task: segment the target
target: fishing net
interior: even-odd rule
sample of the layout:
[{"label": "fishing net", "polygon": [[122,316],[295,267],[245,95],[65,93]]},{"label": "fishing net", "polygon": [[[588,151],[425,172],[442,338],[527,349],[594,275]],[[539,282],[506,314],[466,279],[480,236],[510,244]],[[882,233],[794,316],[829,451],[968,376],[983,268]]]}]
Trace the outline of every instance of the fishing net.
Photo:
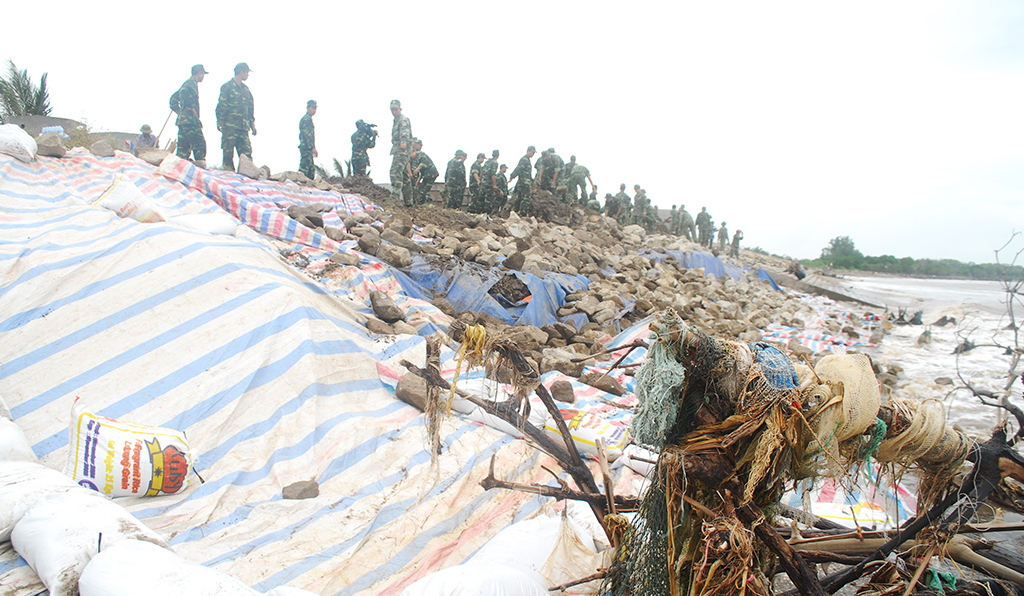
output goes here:
[{"label": "fishing net", "polygon": [[675,425],[686,380],[686,370],[678,360],[675,347],[662,342],[653,341],[648,349],[647,358],[635,376],[638,405],[629,429],[635,443],[660,451],[665,446],[670,428]]}]

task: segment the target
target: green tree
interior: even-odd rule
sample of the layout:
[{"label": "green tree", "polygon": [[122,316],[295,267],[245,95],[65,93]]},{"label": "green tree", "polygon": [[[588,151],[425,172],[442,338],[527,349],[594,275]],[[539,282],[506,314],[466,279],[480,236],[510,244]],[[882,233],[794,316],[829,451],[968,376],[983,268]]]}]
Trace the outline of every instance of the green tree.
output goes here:
[{"label": "green tree", "polygon": [[822,249],[821,260],[852,258],[858,260],[863,259],[863,254],[856,248],[854,243],[849,236],[842,236],[831,239],[828,246]]},{"label": "green tree", "polygon": [[43,73],[38,86],[29,78],[27,70],[19,71],[10,58],[7,63],[7,74],[0,79],[0,113],[4,118],[26,115],[49,115],[51,111],[47,86],[47,73]]}]

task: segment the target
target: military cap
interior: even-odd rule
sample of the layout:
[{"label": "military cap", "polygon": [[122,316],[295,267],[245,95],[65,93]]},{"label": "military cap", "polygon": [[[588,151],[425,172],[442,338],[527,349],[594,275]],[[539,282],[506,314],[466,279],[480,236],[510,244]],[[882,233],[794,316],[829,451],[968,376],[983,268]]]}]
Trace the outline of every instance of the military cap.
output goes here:
[{"label": "military cap", "polygon": [[244,71],[251,71],[248,65],[244,62],[239,62],[234,68],[234,73],[237,74]]},{"label": "military cap", "polygon": [[556,153],[555,149],[552,147],[551,147],[546,151],[550,154],[551,153]]},{"label": "military cap", "polygon": [[412,141],[414,143],[422,145],[423,144],[421,140],[418,138],[413,138]]},{"label": "military cap", "polygon": [[460,150],[456,150],[455,155],[456,156],[465,156],[467,155],[463,150],[459,149]]},{"label": "military cap", "polygon": [[401,104],[399,100],[397,99],[393,99],[390,103],[390,108],[392,109],[397,108],[401,109]]},{"label": "military cap", "polygon": [[144,124],[140,129],[141,132],[147,134],[151,133],[152,131],[151,127],[147,124]]},{"label": "military cap", "polygon": [[500,164],[499,169],[502,168],[506,168],[507,170],[507,165],[505,164]]},{"label": "military cap", "polygon": [[200,73],[205,74],[209,74],[205,69],[202,64],[196,64],[192,66],[191,71],[192,75],[198,74]]},{"label": "military cap", "polygon": [[482,152],[480,153],[478,153],[477,158],[484,158],[487,156]]},{"label": "military cap", "polygon": [[493,150],[492,151],[492,156],[495,157],[499,156],[500,155],[500,151],[497,149]]},{"label": "military cap", "polygon": [[605,198],[613,198],[611,193],[606,193]]},{"label": "military cap", "polygon": [[358,127],[360,127],[366,123],[361,119],[360,119],[356,121],[355,124]]},{"label": "military cap", "polygon": [[536,150],[535,146],[531,145],[532,146],[529,146],[527,150],[528,152],[531,151],[536,152]]},{"label": "military cap", "polygon": [[307,108],[312,107],[317,107],[317,102],[314,100],[311,99],[307,101]]}]

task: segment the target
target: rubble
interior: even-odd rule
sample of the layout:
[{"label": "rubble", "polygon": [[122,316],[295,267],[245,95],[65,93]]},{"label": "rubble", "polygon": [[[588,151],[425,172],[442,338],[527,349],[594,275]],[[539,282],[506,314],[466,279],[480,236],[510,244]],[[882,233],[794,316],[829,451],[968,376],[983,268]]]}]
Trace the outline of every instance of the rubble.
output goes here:
[{"label": "rubble", "polygon": [[41,135],[36,138],[37,148],[37,155],[41,156],[58,157],[63,157],[66,153],[66,148],[63,141],[58,133],[54,132],[50,132]]}]

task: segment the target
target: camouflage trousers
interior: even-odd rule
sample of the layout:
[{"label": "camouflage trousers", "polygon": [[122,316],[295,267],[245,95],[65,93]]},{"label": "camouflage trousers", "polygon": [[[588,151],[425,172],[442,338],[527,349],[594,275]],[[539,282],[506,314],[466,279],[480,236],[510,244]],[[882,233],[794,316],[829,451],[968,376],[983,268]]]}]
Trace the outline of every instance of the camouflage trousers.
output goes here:
[{"label": "camouflage trousers", "polygon": [[681,235],[687,239],[693,242],[697,242],[697,233],[694,224],[692,222],[688,223],[681,224]]},{"label": "camouflage trousers", "polygon": [[390,199],[397,200],[401,197],[405,205],[410,206],[413,204],[412,188],[408,176],[408,166],[410,157],[408,153],[394,153],[393,160],[390,171],[390,180],[392,188]]},{"label": "camouflage trousers", "polygon": [[353,155],[350,166],[349,176],[366,176],[366,170],[369,164],[368,158],[357,157]]},{"label": "camouflage trousers", "polygon": [[511,210],[519,214],[523,214],[529,211],[531,203],[532,194],[532,180],[525,179],[518,179],[513,191],[512,196]]},{"label": "camouflage trousers", "polygon": [[467,210],[471,213],[483,213],[487,211],[486,196],[484,185],[481,184],[471,188],[471,199]]},{"label": "camouflage trousers", "polygon": [[497,189],[492,188],[489,194],[487,206],[489,213],[494,214],[498,213],[504,206],[507,201],[507,190]]},{"label": "camouflage trousers", "polygon": [[191,157],[193,161],[205,160],[207,148],[205,139],[202,130],[202,124],[197,122],[195,125],[190,124],[188,125],[183,124],[178,127],[178,135],[176,155],[180,158],[187,159]]},{"label": "camouflage trousers", "polygon": [[446,194],[447,200],[446,207],[450,209],[461,209],[464,197],[465,186],[457,185],[446,185]]},{"label": "camouflage trousers", "polygon": [[567,182],[568,203],[577,203],[584,204],[588,201],[588,196],[586,192],[585,178],[570,178]]},{"label": "camouflage trousers", "polygon": [[432,202],[430,195],[430,191],[437,178],[436,174],[429,177],[424,177],[419,179],[416,188],[418,192],[416,203],[420,205],[424,204],[428,204]]},{"label": "camouflage trousers", "polygon": [[229,167],[234,170],[234,154],[237,150],[238,156],[247,155],[251,157],[252,150],[248,134],[248,130],[223,127],[222,132],[222,141],[221,146],[223,153],[223,165]]},{"label": "camouflage trousers", "polygon": [[305,149],[300,147],[300,161],[298,171],[311,180],[315,179],[315,170],[313,164],[313,153],[312,149]]}]

